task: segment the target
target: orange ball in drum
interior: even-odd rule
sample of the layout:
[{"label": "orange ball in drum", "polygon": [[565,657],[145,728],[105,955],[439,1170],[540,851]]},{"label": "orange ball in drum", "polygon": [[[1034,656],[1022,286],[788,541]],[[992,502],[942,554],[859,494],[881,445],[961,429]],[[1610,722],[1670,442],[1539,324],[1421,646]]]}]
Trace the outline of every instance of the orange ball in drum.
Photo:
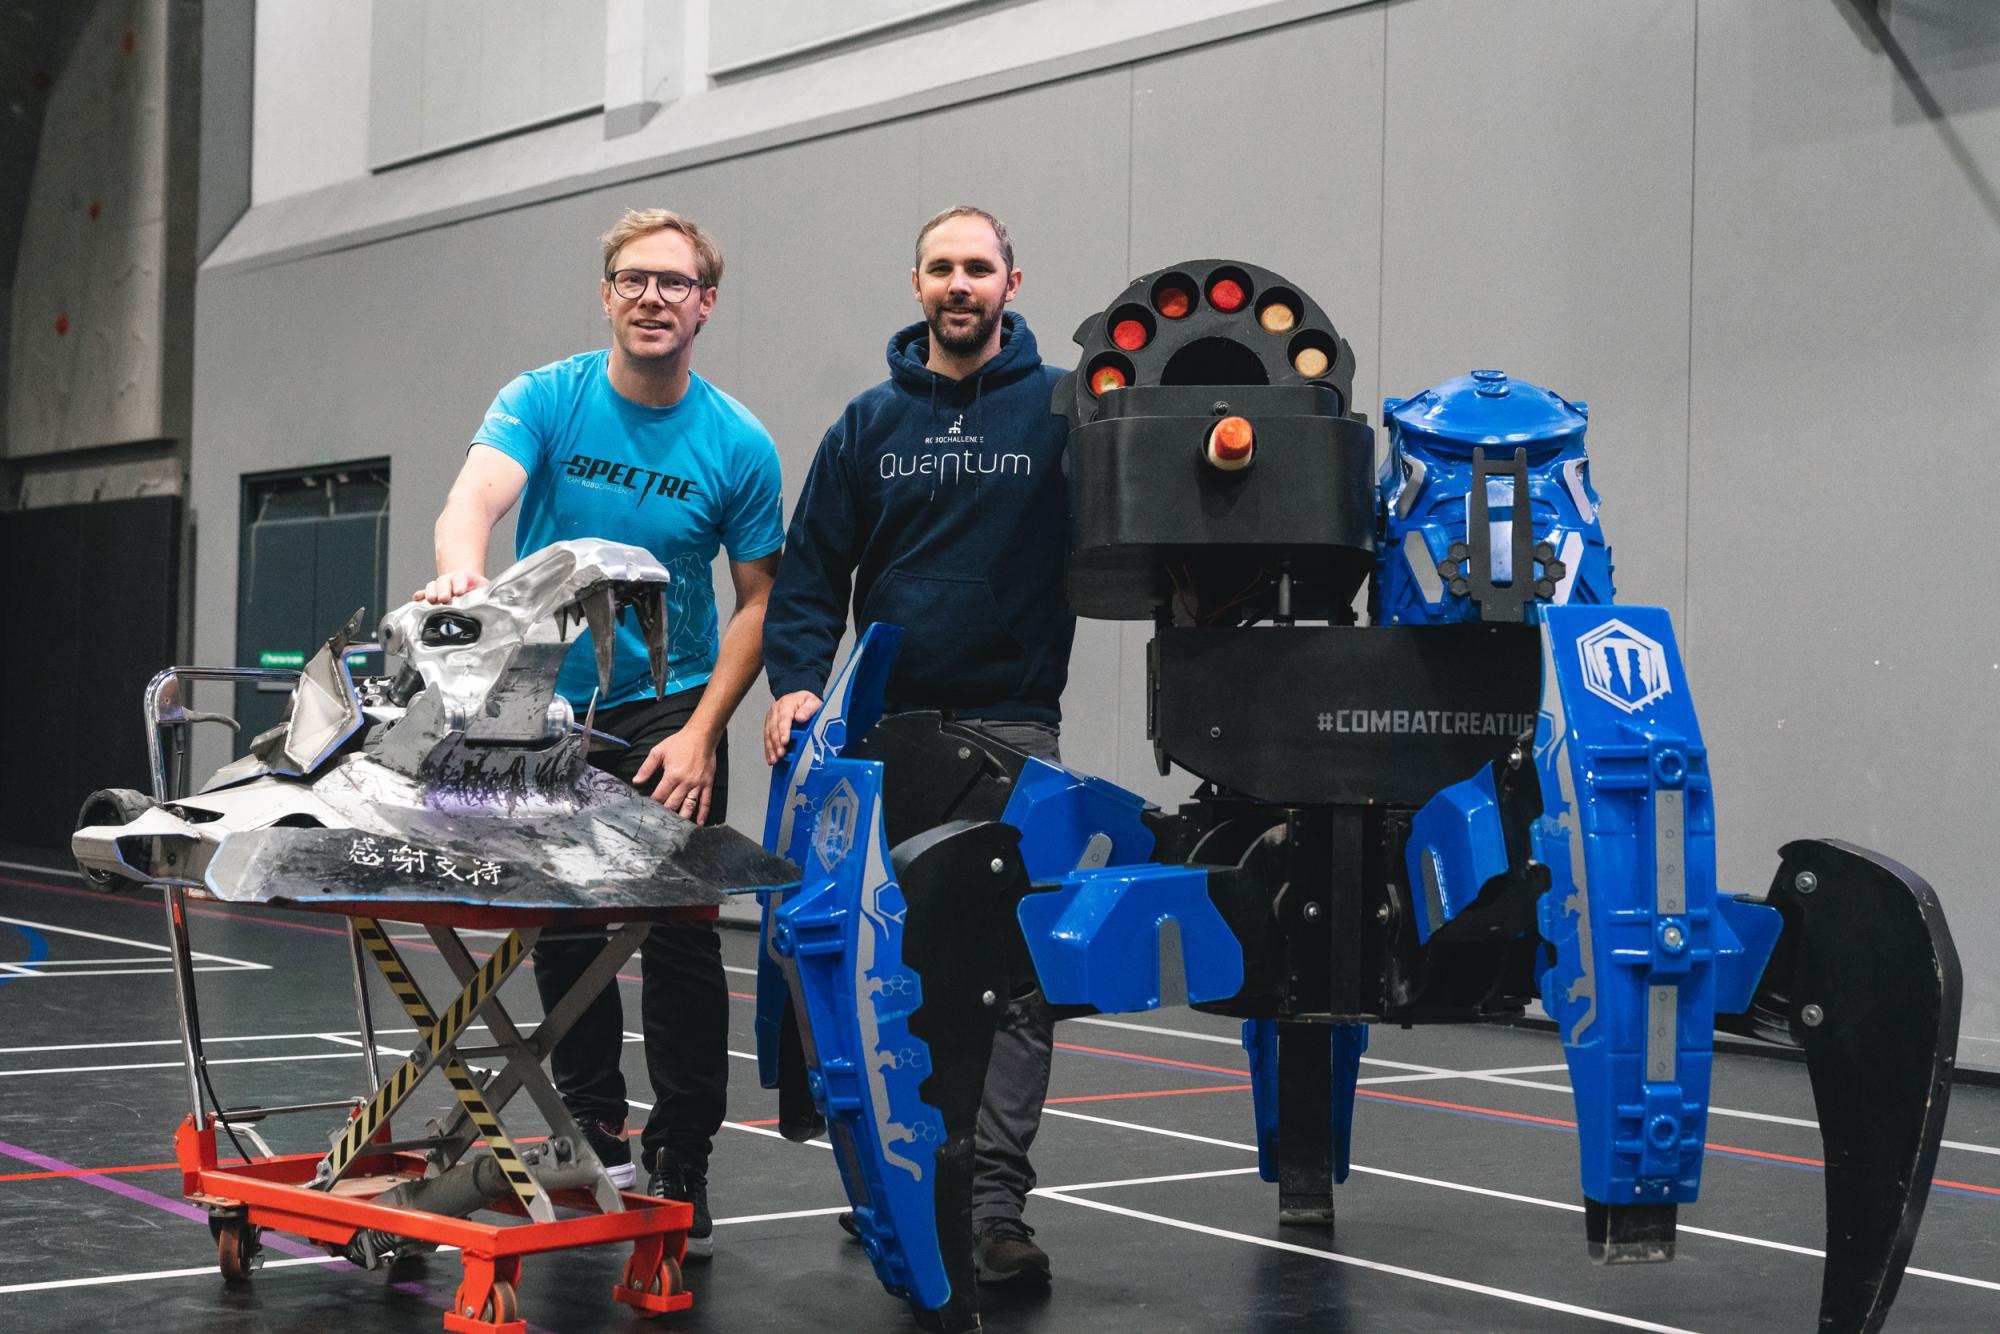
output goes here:
[{"label": "orange ball in drum", "polygon": [[1185,317],[1191,308],[1191,298],[1188,292],[1178,287],[1166,287],[1156,295],[1155,306],[1159,313],[1169,319],[1177,319]]},{"label": "orange ball in drum", "polygon": [[1209,301],[1214,308],[1225,313],[1231,313],[1243,307],[1247,298],[1243,286],[1234,280],[1225,278],[1214,283],[1209,290]]},{"label": "orange ball in drum", "polygon": [[1090,384],[1093,394],[1100,395],[1110,390],[1126,386],[1127,382],[1125,374],[1116,366],[1103,366],[1093,373],[1090,378]]},{"label": "orange ball in drum", "polygon": [[1259,323],[1266,330],[1273,333],[1286,333],[1296,326],[1297,316],[1292,307],[1281,301],[1273,301],[1265,306],[1259,313]]},{"label": "orange ball in drum", "polygon": [[1250,464],[1254,448],[1254,431],[1250,422],[1241,416],[1229,416],[1218,421],[1209,433],[1206,449],[1207,459],[1213,466],[1226,471],[1238,470]]},{"label": "orange ball in drum", "polygon": [[1314,378],[1324,375],[1329,367],[1330,361],[1325,351],[1317,347],[1307,347],[1302,349],[1294,356],[1293,363],[1295,370],[1304,377]]},{"label": "orange ball in drum", "polygon": [[1115,345],[1126,351],[1135,351],[1145,346],[1148,336],[1144,324],[1134,318],[1120,321],[1113,327],[1111,337]]}]

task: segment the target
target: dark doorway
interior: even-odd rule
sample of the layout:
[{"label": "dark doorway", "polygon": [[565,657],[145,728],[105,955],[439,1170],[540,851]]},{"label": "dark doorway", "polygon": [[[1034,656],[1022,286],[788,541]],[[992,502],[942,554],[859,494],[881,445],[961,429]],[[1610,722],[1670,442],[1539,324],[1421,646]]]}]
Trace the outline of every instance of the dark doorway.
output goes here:
[{"label": "dark doorway", "polygon": [[[242,497],[242,532],[238,571],[237,662],[241,666],[298,668],[359,608],[365,608],[363,639],[370,639],[386,607],[386,551],[389,504],[389,465],[386,459],[309,471],[244,477]],[[261,683],[237,688],[237,754],[260,732],[281,721],[289,690],[285,685]],[[355,655],[349,662],[356,671],[379,670],[379,654]]]},{"label": "dark doorway", "polygon": [[180,497],[152,497],[22,510],[0,515],[0,727],[0,841],[42,849],[66,849],[81,802],[91,790],[115,785],[147,790],[150,785],[140,700],[145,683],[176,657],[183,510]]}]

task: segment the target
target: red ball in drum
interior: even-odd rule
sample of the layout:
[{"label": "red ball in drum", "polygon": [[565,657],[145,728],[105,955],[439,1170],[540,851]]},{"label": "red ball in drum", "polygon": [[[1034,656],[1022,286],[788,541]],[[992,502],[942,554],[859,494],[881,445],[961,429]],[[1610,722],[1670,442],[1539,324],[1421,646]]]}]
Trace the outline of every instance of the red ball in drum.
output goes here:
[{"label": "red ball in drum", "polygon": [[1245,305],[1247,297],[1242,285],[1232,279],[1225,278],[1214,283],[1209,290],[1209,302],[1216,309],[1225,313],[1232,313],[1240,309]]},{"label": "red ball in drum", "polygon": [[1135,351],[1145,346],[1148,336],[1146,328],[1138,319],[1121,320],[1113,327],[1111,336],[1114,344],[1125,351]]},{"label": "red ball in drum", "polygon": [[1104,366],[1095,371],[1090,378],[1090,386],[1094,394],[1100,395],[1113,389],[1124,387],[1127,383],[1124,373],[1116,366]]},{"label": "red ball in drum", "polygon": [[1161,290],[1156,296],[1155,305],[1160,314],[1170,319],[1177,319],[1185,317],[1191,309],[1191,298],[1189,292],[1177,287],[1169,287]]}]

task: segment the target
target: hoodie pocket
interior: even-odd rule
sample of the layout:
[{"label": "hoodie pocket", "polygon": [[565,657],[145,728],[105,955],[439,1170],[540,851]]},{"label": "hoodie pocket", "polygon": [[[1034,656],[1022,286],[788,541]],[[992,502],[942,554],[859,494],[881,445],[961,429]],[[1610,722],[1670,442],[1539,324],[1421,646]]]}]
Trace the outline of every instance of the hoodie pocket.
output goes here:
[{"label": "hoodie pocket", "polygon": [[900,706],[962,707],[1008,700],[1019,690],[1025,669],[1025,653],[1000,611],[989,583],[983,578],[924,575],[892,569],[872,589],[863,610],[863,622],[880,621],[901,626],[904,632],[889,691]]}]

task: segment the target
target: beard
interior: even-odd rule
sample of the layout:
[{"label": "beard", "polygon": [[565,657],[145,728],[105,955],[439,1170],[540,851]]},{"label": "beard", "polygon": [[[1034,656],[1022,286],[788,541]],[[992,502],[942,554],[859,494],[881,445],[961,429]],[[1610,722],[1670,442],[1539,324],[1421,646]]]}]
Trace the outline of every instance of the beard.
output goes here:
[{"label": "beard", "polygon": [[[1000,314],[997,309],[988,309],[977,304],[954,307],[939,303],[926,309],[926,325],[935,344],[952,353],[959,354],[974,352],[985,346],[999,323]],[[943,322],[947,313],[970,313],[976,317],[964,332],[951,332]]]}]

